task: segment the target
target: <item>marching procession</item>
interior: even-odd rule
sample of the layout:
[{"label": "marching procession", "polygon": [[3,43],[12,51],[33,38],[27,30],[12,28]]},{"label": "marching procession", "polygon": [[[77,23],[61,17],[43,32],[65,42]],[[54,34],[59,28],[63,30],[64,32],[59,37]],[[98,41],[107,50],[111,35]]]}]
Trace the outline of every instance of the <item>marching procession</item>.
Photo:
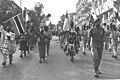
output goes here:
[{"label": "marching procession", "polygon": [[[67,57],[70,57],[70,62],[74,64],[77,60],[75,56],[79,56],[77,55],[82,54],[85,56],[89,55],[88,54],[88,49],[91,53],[93,62],[93,66],[94,70],[93,70],[95,74],[94,75],[95,78],[99,78],[102,73],[100,70],[100,65],[102,58],[103,53],[108,52],[112,53],[110,54],[113,59],[116,60],[120,58],[118,54],[118,49],[120,41],[120,31],[116,23],[115,19],[119,19],[119,15],[116,14],[113,20],[112,18],[110,24],[105,23],[101,22],[101,17],[95,16],[91,14],[90,16],[91,16],[89,20],[89,25],[86,23],[80,26],[76,25],[76,24],[71,16],[69,16],[68,12],[66,12],[64,22],[62,25],[54,25],[61,28],[57,28],[56,32],[52,31],[51,27],[52,27],[50,19],[51,18],[51,14],[44,15],[43,13],[42,16],[38,16],[41,15],[39,12],[36,14],[26,8],[24,8],[23,13],[18,13],[22,15],[24,25],[22,25],[22,19],[21,22],[17,22],[16,16],[14,20],[13,18],[10,19],[8,19],[7,23],[6,21],[0,22],[0,52],[2,55],[2,65],[7,68],[6,66],[8,61],[7,61],[9,58],[9,65],[14,64],[14,56],[12,55],[16,54],[17,50],[17,46],[19,51],[20,51],[19,56],[21,59],[25,59],[28,55],[34,54],[31,52],[35,50],[33,49],[36,48],[38,52],[39,63],[44,63],[48,60],[49,61],[48,57],[52,54],[50,52],[51,42],[54,36],[58,37],[59,38],[58,40],[60,49],[62,49],[64,53]],[[38,6],[36,6],[35,10],[39,9],[38,10],[43,8],[43,5],[41,4],[36,4],[40,6],[37,8]],[[14,22],[16,19],[16,25],[19,27],[14,26],[12,21],[10,20],[12,19],[13,19]],[[29,20],[26,20],[26,17],[29,17]],[[17,19],[20,20],[20,18]]]}]

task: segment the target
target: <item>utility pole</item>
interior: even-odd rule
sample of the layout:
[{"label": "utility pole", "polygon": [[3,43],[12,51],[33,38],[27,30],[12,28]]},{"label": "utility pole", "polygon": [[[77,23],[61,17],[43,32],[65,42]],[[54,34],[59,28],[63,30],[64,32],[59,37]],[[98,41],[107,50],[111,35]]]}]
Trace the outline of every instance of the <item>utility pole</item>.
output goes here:
[{"label": "utility pole", "polygon": [[20,0],[20,8],[22,8],[22,0]]}]

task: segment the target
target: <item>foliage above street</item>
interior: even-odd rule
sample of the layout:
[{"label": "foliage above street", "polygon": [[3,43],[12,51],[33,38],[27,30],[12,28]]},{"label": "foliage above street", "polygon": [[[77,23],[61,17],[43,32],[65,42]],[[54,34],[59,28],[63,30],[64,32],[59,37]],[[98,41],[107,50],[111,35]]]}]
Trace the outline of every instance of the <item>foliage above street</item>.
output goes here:
[{"label": "foliage above street", "polygon": [[83,8],[85,9],[82,10],[82,14],[87,14],[91,11],[92,3],[91,2],[87,2]]},{"label": "foliage above street", "polygon": [[38,14],[39,16],[42,12],[43,7],[44,8],[43,4],[41,2],[37,2],[34,8],[35,10]]}]

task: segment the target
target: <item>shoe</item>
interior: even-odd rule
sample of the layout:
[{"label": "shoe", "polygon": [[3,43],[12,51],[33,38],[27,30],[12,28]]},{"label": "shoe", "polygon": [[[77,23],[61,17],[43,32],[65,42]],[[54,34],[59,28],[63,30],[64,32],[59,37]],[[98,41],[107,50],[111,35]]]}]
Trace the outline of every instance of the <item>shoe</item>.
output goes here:
[{"label": "shoe", "polygon": [[6,62],[4,62],[1,64],[5,66],[6,64]]},{"label": "shoe", "polygon": [[45,58],[43,58],[43,61],[45,61]]},{"label": "shoe", "polygon": [[109,49],[110,52],[113,50]]},{"label": "shoe", "polygon": [[102,74],[98,69],[97,72],[98,74]]},{"label": "shoe", "polygon": [[70,59],[71,62],[75,62],[73,60],[75,59]]},{"label": "shoe", "polygon": [[114,56],[115,59],[117,59],[117,56]]},{"label": "shoe", "polygon": [[114,55],[111,56],[114,58]]},{"label": "shoe", "polygon": [[24,57],[26,57],[26,54],[24,54]]},{"label": "shoe", "polygon": [[30,54],[30,52],[27,53]]},{"label": "shoe", "polygon": [[47,61],[47,57],[46,58],[45,56],[44,61]]},{"label": "shoe", "polygon": [[94,76],[94,77],[98,78],[99,77],[97,72]]},{"label": "shoe", "polygon": [[23,55],[21,53],[20,57],[23,58]]},{"label": "shoe", "polygon": [[67,56],[69,56],[69,53],[66,53]]},{"label": "shoe", "polygon": [[113,58],[117,59],[117,56],[112,55]]},{"label": "shoe", "polygon": [[83,52],[84,55],[87,55],[85,54],[87,53]]},{"label": "shoe", "polygon": [[106,44],[105,47],[106,51],[108,49]]},{"label": "shoe", "polygon": [[42,63],[41,59],[39,62],[40,63]]},{"label": "shoe", "polygon": [[12,64],[12,61],[8,62],[11,64]]}]

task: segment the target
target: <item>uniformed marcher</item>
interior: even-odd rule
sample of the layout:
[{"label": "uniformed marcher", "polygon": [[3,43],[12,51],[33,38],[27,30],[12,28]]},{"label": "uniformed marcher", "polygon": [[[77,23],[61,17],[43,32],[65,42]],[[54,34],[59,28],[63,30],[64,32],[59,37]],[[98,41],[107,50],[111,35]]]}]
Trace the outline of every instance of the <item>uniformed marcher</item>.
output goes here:
[{"label": "uniformed marcher", "polygon": [[[100,20],[99,17],[96,21],[95,19],[95,27],[90,30],[89,36],[89,40],[88,44],[89,50],[91,50],[93,57],[93,62],[95,74],[95,77],[100,77],[97,75],[102,73],[99,71],[100,62],[102,57],[102,55],[104,44],[104,38],[105,32],[103,28],[101,27],[100,26]],[[92,39],[92,44],[91,42]]]}]

